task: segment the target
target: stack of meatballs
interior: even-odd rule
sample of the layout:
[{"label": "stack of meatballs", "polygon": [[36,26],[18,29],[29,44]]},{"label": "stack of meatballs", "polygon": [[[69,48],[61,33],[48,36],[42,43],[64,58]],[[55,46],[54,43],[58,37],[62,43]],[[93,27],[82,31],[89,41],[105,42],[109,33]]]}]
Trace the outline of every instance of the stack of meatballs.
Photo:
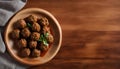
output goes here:
[{"label": "stack of meatballs", "polygon": [[17,47],[19,56],[24,57],[40,57],[40,55],[48,50],[50,45],[53,43],[54,39],[50,28],[48,19],[45,17],[40,16],[40,17],[34,15],[30,15],[25,18],[19,20],[13,24],[13,29],[10,34],[11,39],[14,40],[14,44],[16,44],[13,46]]}]

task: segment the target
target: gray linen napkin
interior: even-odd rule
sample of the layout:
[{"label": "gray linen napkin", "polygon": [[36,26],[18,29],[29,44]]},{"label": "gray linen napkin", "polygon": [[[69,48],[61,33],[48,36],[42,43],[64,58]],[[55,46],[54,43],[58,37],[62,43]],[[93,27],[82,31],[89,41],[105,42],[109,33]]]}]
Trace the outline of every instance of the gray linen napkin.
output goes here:
[{"label": "gray linen napkin", "polygon": [[2,31],[4,31],[4,26],[5,26],[7,22],[10,18],[12,16],[18,11],[23,8],[26,3],[27,0],[0,0],[0,69],[26,69],[27,66],[25,65],[23,65],[14,60],[7,52],[5,46],[4,42],[2,38]]},{"label": "gray linen napkin", "polygon": [[[21,9],[23,6],[24,8],[24,6],[26,2],[26,0],[0,0],[0,26],[3,27],[4,27],[7,22],[11,16]],[[4,43],[2,39],[0,39],[0,52],[5,52],[5,47]],[[0,33],[0,38],[2,38],[1,34]]]}]

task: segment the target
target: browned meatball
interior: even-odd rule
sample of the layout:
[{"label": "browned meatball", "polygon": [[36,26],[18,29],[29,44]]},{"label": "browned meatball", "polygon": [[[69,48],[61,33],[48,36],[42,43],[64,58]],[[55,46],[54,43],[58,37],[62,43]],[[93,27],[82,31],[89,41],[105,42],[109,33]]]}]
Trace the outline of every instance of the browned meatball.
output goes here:
[{"label": "browned meatball", "polygon": [[26,27],[27,26],[25,21],[22,19],[18,20],[14,25],[15,28],[20,28],[21,29]]},{"label": "browned meatball", "polygon": [[22,48],[27,47],[27,43],[26,39],[20,39],[17,44],[19,48]]},{"label": "browned meatball", "polygon": [[39,47],[41,51],[47,51],[49,48],[49,46],[42,43],[41,44]]},{"label": "browned meatball", "polygon": [[40,33],[36,32],[33,32],[31,35],[31,40],[33,40],[38,41],[40,37]]},{"label": "browned meatball", "polygon": [[34,49],[32,52],[32,56],[35,57],[39,57],[41,53],[41,51],[37,49]]},{"label": "browned meatball", "polygon": [[37,22],[37,16],[33,15],[30,15],[26,18],[25,19],[26,21],[31,23],[36,22]]},{"label": "browned meatball", "polygon": [[37,47],[37,41],[30,41],[29,43],[29,47],[32,48],[32,49]]},{"label": "browned meatball", "polygon": [[10,34],[11,38],[16,39],[18,39],[20,36],[20,30],[18,29],[13,30]]},{"label": "browned meatball", "polygon": [[21,57],[28,57],[29,56],[31,52],[29,48],[26,48],[22,49],[20,53]]},{"label": "browned meatball", "polygon": [[38,32],[39,32],[41,28],[39,24],[35,22],[34,24],[33,22],[32,29],[33,31]]},{"label": "browned meatball", "polygon": [[46,37],[48,42],[51,43],[53,43],[54,39],[52,35],[52,34],[49,33],[47,37]]},{"label": "browned meatball", "polygon": [[29,29],[28,28],[24,28],[23,30],[22,28],[21,35],[26,38],[30,36],[31,33]]},{"label": "browned meatball", "polygon": [[44,33],[50,33],[50,28],[46,26],[45,25],[42,29],[42,33],[46,34]]},{"label": "browned meatball", "polygon": [[38,21],[39,24],[43,26],[48,26],[49,24],[48,19],[44,17],[42,19],[41,17]]}]

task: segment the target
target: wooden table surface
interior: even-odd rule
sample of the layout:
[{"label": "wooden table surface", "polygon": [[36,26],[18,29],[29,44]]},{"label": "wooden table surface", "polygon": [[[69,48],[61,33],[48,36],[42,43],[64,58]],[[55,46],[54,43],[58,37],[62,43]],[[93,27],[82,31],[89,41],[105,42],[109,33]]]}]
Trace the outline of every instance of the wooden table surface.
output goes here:
[{"label": "wooden table surface", "polygon": [[28,2],[25,8],[36,7],[44,9],[50,12],[56,17],[60,24],[62,28],[63,35],[63,39],[61,48],[57,55],[49,62],[45,64],[32,67],[28,68],[31,69],[120,69],[120,0],[28,0]]}]

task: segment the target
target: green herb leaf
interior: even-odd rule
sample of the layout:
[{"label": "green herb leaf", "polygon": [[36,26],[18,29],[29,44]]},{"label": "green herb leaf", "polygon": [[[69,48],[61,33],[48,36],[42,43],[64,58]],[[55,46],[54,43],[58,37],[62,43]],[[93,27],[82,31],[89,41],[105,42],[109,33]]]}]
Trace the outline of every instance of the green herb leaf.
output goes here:
[{"label": "green herb leaf", "polygon": [[47,46],[49,45],[46,38],[44,34],[41,34],[40,39],[37,41],[43,42],[44,45]]},{"label": "green herb leaf", "polygon": [[44,42],[43,41],[44,35],[43,37],[42,33],[41,35],[38,41]]},{"label": "green herb leaf", "polygon": [[41,38],[37,41],[42,42],[42,39]]},{"label": "green herb leaf", "polygon": [[48,44],[46,40],[43,40],[43,44],[46,46],[48,46]]},{"label": "green herb leaf", "polygon": [[33,26],[29,23],[27,23],[28,28],[29,27],[31,27]]},{"label": "green herb leaf", "polygon": [[49,33],[48,32],[43,35],[46,37],[48,37]]}]

